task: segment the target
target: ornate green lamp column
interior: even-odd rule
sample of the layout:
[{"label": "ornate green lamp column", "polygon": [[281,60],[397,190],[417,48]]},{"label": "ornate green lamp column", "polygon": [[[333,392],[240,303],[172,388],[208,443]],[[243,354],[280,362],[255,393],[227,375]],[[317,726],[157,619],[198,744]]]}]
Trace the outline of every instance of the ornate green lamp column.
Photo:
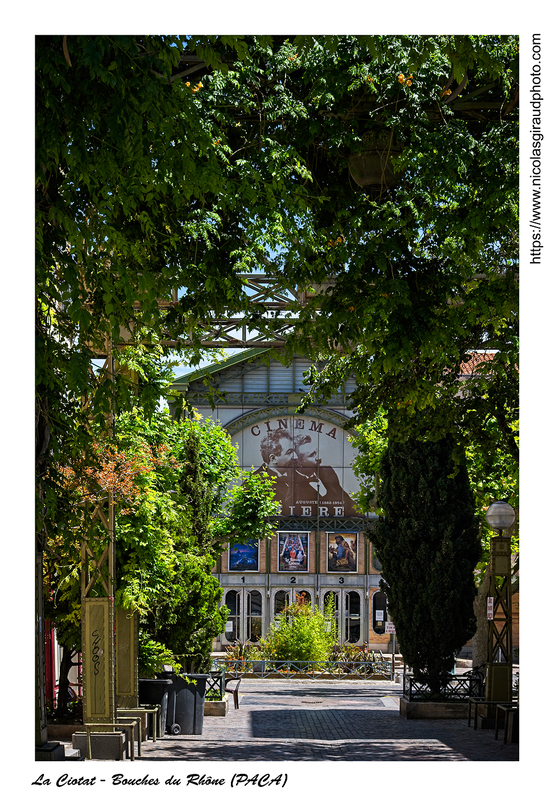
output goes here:
[{"label": "ornate green lamp column", "polygon": [[487,523],[498,533],[491,540],[490,552],[491,568],[491,576],[487,604],[487,615],[489,628],[487,666],[486,701],[510,702],[512,697],[512,613],[511,590],[511,549],[510,534],[502,535],[506,531],[514,525],[515,515],[514,508],[504,501],[498,501],[490,505],[486,514]]}]

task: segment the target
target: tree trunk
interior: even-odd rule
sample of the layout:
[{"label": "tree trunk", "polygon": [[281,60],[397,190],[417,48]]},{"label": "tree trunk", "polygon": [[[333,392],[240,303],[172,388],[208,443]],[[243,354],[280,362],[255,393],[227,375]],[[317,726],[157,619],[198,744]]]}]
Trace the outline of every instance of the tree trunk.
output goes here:
[{"label": "tree trunk", "polygon": [[489,588],[491,574],[489,565],[474,601],[474,611],[477,622],[477,630],[472,640],[473,666],[479,666],[487,662],[488,646],[488,625],[486,609],[486,604]]}]

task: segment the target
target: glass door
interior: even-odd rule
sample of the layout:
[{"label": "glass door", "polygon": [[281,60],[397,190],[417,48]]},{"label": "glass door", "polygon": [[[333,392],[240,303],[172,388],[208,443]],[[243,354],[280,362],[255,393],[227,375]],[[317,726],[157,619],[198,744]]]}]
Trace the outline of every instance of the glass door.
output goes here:
[{"label": "glass door", "polygon": [[262,592],[258,589],[251,589],[244,587],[227,589],[224,596],[224,603],[229,610],[222,643],[231,644],[251,642],[256,643],[261,638],[263,630],[263,599]]},{"label": "glass door", "polygon": [[341,645],[345,643],[355,645],[362,645],[363,599],[363,592],[360,590],[342,588],[323,590],[321,597],[321,610],[325,610],[331,600],[334,607],[334,615],[338,628],[338,643]]},{"label": "glass door", "polygon": [[262,593],[258,590],[252,589],[250,590],[245,590],[246,594],[246,614],[245,619],[246,623],[245,634],[247,641],[255,643],[259,641],[262,635],[263,606],[262,599]]},{"label": "glass door", "polygon": [[355,590],[343,590],[344,616],[344,642],[352,645],[360,644],[362,639],[361,631],[362,627],[361,622],[361,600],[360,593]]},{"label": "glass door", "polygon": [[224,596],[225,605],[229,610],[229,614],[226,621],[224,636],[224,643],[231,644],[237,643],[240,639],[241,598],[242,596],[242,589],[229,589]]}]

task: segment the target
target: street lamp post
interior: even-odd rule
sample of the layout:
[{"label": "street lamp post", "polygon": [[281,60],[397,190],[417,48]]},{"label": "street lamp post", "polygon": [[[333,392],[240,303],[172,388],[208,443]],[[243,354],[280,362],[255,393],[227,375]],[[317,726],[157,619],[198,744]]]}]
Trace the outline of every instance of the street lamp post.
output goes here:
[{"label": "street lamp post", "polygon": [[490,552],[491,574],[487,601],[488,635],[487,673],[485,699],[491,702],[511,702],[512,694],[512,615],[511,592],[511,551],[510,534],[504,536],[503,532],[511,528],[515,519],[514,508],[504,501],[498,501],[490,505],[486,513],[487,522],[498,534],[491,538]]}]

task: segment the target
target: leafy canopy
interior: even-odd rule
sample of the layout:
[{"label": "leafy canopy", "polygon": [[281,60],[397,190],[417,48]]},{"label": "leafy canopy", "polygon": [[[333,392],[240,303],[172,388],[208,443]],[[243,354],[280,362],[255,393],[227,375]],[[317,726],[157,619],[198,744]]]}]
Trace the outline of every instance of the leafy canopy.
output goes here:
[{"label": "leafy canopy", "polygon": [[[221,214],[232,211],[239,194],[250,195],[250,176],[235,168],[232,191],[224,152],[218,148],[212,122],[206,118],[198,101],[203,81],[183,79],[181,57],[184,41],[174,36],[39,36],[36,45],[36,378],[37,522],[42,544],[55,525],[63,524],[69,500],[59,476],[59,464],[74,465],[80,451],[92,449],[91,423],[102,424],[106,415],[139,405],[151,414],[168,391],[173,371],[164,357],[168,340],[173,345],[183,333],[190,363],[200,362],[203,352],[196,339],[197,324],[228,305],[239,310],[244,303],[239,259],[226,245]],[[90,361],[114,352],[118,365],[109,377]],[[168,314],[168,307],[178,294],[181,298],[178,330]],[[216,258],[203,258],[204,249],[220,252]],[[223,45],[233,48],[235,41],[222,39]],[[263,199],[263,185],[257,186],[257,197]]]},{"label": "leafy canopy", "polygon": [[[253,194],[237,195],[237,207],[222,217],[227,241],[251,243],[254,264],[290,288],[311,290],[312,298],[289,313],[298,317],[287,348],[322,360],[309,374],[313,388],[304,405],[315,395],[325,400],[353,373],[359,385],[350,402],[361,418],[371,418],[382,408],[395,420],[389,432],[400,440],[413,436],[438,440],[447,432],[462,438],[466,429],[494,445],[486,430],[491,419],[501,428],[503,449],[517,459],[517,372],[518,338],[517,300],[518,160],[518,38],[511,36],[440,36],[328,37],[274,38],[271,46],[254,38],[245,39],[250,58],[230,63],[226,71],[207,75],[198,103],[217,129],[218,148],[225,153],[231,171],[236,168],[248,174]],[[355,156],[378,154],[378,178],[365,188],[355,183]],[[493,350],[497,355],[480,363],[460,395],[458,375],[474,351]],[[262,185],[267,189],[254,214],[250,200]],[[279,311],[265,324],[278,331],[283,319]],[[202,246],[203,258],[217,258],[220,253]]]},{"label": "leafy canopy", "polygon": [[173,420],[168,412],[159,412],[147,419],[138,409],[118,417],[115,438],[103,444],[99,467],[89,467],[83,477],[81,468],[64,472],[76,502],[73,511],[73,538],[71,546],[54,537],[46,555],[46,581],[49,587],[48,611],[67,645],[79,647],[80,597],[80,539],[88,532],[91,547],[103,543],[101,527],[87,528],[81,512],[83,498],[98,499],[110,488],[117,504],[116,543],[116,604],[142,615],[141,661],[144,669],[163,662],[200,667],[209,653],[213,636],[222,631],[227,609],[219,607],[222,591],[212,573],[216,558],[225,544],[247,539],[269,537],[273,532],[272,517],[276,511],[271,482],[267,477],[249,472],[241,484],[236,483],[243,474],[238,465],[236,450],[222,427],[209,421]]},{"label": "leafy canopy", "polygon": [[[275,277],[282,287],[320,290],[302,307],[289,349],[330,361],[314,381],[320,391],[334,390],[348,372],[355,372],[359,388],[353,399],[362,417],[372,417],[380,406],[395,414],[398,436],[436,436],[494,417],[503,431],[504,444],[515,452],[517,325],[517,36],[325,36],[275,37],[47,36],[36,39],[37,356],[38,529],[45,535],[63,518],[66,501],[56,465],[91,447],[89,420],[138,404],[153,412],[170,379],[162,357],[168,340],[190,351],[190,362],[200,361],[202,328],[228,311],[258,324],[261,310],[251,307],[240,272],[260,270]],[[453,376],[473,349],[493,345],[501,353],[472,383],[468,402],[459,401]],[[351,158],[374,146],[385,158],[379,184],[362,190],[353,180]],[[100,378],[90,362],[91,353],[104,356],[110,339],[120,363],[111,379]],[[264,319],[269,332],[282,321],[278,312]],[[438,404],[431,429],[424,410]]]}]

